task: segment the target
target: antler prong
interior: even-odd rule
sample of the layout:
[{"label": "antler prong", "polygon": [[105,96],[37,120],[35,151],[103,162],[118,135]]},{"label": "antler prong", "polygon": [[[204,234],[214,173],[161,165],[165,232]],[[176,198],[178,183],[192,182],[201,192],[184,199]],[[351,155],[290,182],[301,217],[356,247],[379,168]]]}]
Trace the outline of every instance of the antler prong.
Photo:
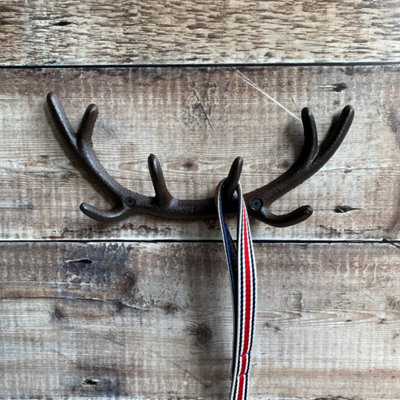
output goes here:
[{"label": "antler prong", "polygon": [[77,152],[76,143],[76,136],[72,128],[66,115],[62,105],[57,95],[53,92],[49,92],[46,98],[50,113],[53,121],[57,128],[63,136],[65,140],[69,143],[75,152]]},{"label": "antler prong", "polygon": [[342,142],[348,131],[351,125],[354,118],[354,108],[348,104],[342,111],[337,121],[332,123],[325,139],[322,143],[320,147],[319,153],[316,161],[321,166],[327,162],[336,151]]},{"label": "antler prong", "polygon": [[296,162],[283,174],[270,183],[252,192],[245,195],[245,200],[249,207],[249,214],[273,226],[289,226],[305,220],[312,214],[312,210],[311,206],[303,206],[290,213],[278,216],[272,213],[269,208],[272,203],[292,189],[302,183],[320,169],[330,158],[335,152],[340,145],[349,129],[354,116],[354,109],[350,106],[346,106],[343,110],[337,122],[333,123],[326,138],[318,148],[317,132],[313,115],[311,111],[307,108],[302,109],[302,119],[304,131],[304,142],[302,150]]},{"label": "antler prong", "polygon": [[77,140],[86,140],[90,142],[92,137],[94,126],[98,116],[98,107],[94,104],[90,104],[87,108],[83,116],[76,136]]},{"label": "antler prong", "polygon": [[237,157],[233,162],[230,169],[229,173],[227,177],[223,183],[223,202],[225,205],[231,201],[238,184],[242,170],[243,164],[243,160],[241,157]]},{"label": "antler prong", "polygon": [[109,211],[99,209],[86,203],[82,203],[80,207],[83,212],[90,217],[100,221],[108,221],[117,218],[122,218],[129,208],[124,203],[124,199],[132,193],[123,187],[111,177],[102,165],[94,152],[92,142],[92,136],[93,130],[98,114],[98,109],[96,105],[92,104],[88,106],[81,120],[80,127],[76,133],[71,126],[60,101],[57,95],[50,92],[47,96],[47,103],[53,120],[57,128],[78,157],[98,181],[102,187],[115,201],[115,207]]},{"label": "antler prong", "polygon": [[[109,175],[98,159],[94,151],[92,141],[92,134],[98,114],[97,106],[92,104],[86,109],[77,132],[73,130],[58,97],[54,93],[50,93],[46,96],[51,116],[56,127],[73,150],[79,159],[101,186],[105,192],[114,199],[114,207],[110,210],[100,210],[86,203],[82,203],[80,208],[86,215],[97,220],[105,222],[121,219],[128,215],[141,213],[176,219],[208,218],[216,215],[216,210],[213,199],[193,200],[181,200],[172,196],[167,187],[159,160],[152,153],[148,159],[148,165],[155,192],[155,197],[147,197],[125,188]],[[283,174],[270,183],[262,187],[244,195],[249,214],[270,225],[277,226],[287,226],[306,220],[311,214],[313,209],[309,206],[303,206],[285,215],[274,215],[269,208],[274,201],[311,176],[326,163],[338,148],[349,129],[354,116],[354,109],[350,106],[346,106],[342,112],[337,122],[332,125],[326,138],[319,148],[316,128],[314,118],[310,110],[306,108],[302,110],[302,119],[304,130],[304,142],[302,150],[296,162]],[[227,212],[234,212],[236,202],[233,197],[242,170],[243,160],[238,156],[232,164],[227,178],[222,181],[224,186],[224,200]]]},{"label": "antler prong", "polygon": [[148,158],[148,166],[155,193],[155,198],[154,198],[158,205],[164,206],[170,203],[173,198],[168,189],[165,180],[162,170],[161,165],[158,159],[154,154],[150,154]]},{"label": "antler prong", "polygon": [[302,119],[303,126],[304,132],[304,142],[301,154],[299,159],[306,163],[312,161],[316,156],[318,152],[318,138],[316,126],[314,117],[312,111],[308,108],[303,108],[301,115]]}]

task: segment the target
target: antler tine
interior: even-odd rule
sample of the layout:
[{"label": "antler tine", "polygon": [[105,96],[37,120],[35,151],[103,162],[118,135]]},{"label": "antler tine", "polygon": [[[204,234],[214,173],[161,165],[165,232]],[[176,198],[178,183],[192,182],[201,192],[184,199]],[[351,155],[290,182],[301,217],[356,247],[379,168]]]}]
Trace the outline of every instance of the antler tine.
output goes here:
[{"label": "antler tine", "polygon": [[[88,216],[99,221],[107,222],[121,219],[129,215],[142,213],[166,218],[185,219],[210,218],[216,216],[216,210],[213,198],[194,200],[179,199],[172,196],[167,187],[159,160],[152,153],[148,159],[148,165],[155,192],[155,197],[145,196],[125,188],[109,175],[98,159],[94,151],[92,141],[92,134],[98,114],[98,108],[93,104],[88,106],[82,118],[80,126],[77,132],[73,130],[58,97],[53,93],[48,93],[47,100],[50,114],[57,129],[62,135],[83,165],[99,183],[104,192],[113,198],[115,205],[111,210],[100,210],[86,203],[82,203],[80,209]],[[355,113],[351,106],[347,106],[343,110],[337,122],[332,124],[327,136],[319,148],[318,145],[317,132],[313,115],[310,110],[306,108],[302,110],[302,119],[304,130],[304,142],[302,150],[296,162],[283,174],[270,183],[262,187],[244,195],[249,214],[266,223],[273,226],[288,226],[303,221],[311,215],[313,209],[309,206],[304,206],[284,215],[274,215],[269,208],[274,201],[310,177],[327,162],[340,145],[351,125]],[[224,195],[222,200],[225,204],[227,213],[233,213],[237,204],[234,195],[243,165],[243,160],[238,156],[232,164],[228,177],[221,182],[224,186]]]},{"label": "antler tine", "polygon": [[[243,159],[240,157],[236,157],[231,166],[227,177],[220,181],[216,188],[215,193],[217,193],[221,185],[223,185],[222,196],[221,201],[223,202],[223,206],[226,207],[227,212],[234,212],[237,203],[234,199],[234,192],[236,191],[242,170],[243,164]],[[217,202],[217,196],[213,199]],[[218,207],[217,203],[215,207]]]},{"label": "antler tine", "polygon": [[282,227],[292,225],[305,220],[312,214],[312,210],[311,206],[303,206],[290,213],[282,215],[275,215],[269,210],[269,206],[276,200],[295,187],[303,182],[315,173],[326,163],[339,147],[350,127],[354,116],[354,109],[350,106],[346,106],[343,110],[339,119],[336,123],[333,123],[327,136],[320,147],[318,147],[317,131],[315,125],[315,121],[312,112],[307,108],[302,109],[302,119],[304,130],[304,143],[300,155],[294,164],[283,174],[270,183],[244,196],[249,206],[249,214],[270,225]]},{"label": "antler tine", "polygon": [[299,175],[304,174],[304,172],[312,163],[318,152],[318,139],[314,116],[309,108],[304,108],[302,111],[302,118],[304,134],[304,143],[300,155],[293,165],[283,174],[268,184],[257,190],[259,191],[263,191],[268,194],[268,199],[269,205],[275,200],[279,198],[299,184]]},{"label": "antler tine", "polygon": [[[329,160],[339,147],[346,135],[352,123],[355,114],[354,109],[351,105],[347,105],[342,111],[336,123],[332,123],[325,139],[322,143],[316,160],[315,160],[317,165],[323,165]],[[318,170],[321,167],[317,167]]]},{"label": "antler tine", "polygon": [[52,92],[49,92],[46,97],[47,104],[53,121],[56,127],[60,132],[69,145],[71,146],[75,153],[79,156],[79,153],[76,146],[76,136],[71,126],[63,108],[59,99],[57,95]]},{"label": "antler tine", "polygon": [[57,95],[50,92],[47,96],[47,103],[53,120],[57,128],[78,157],[81,162],[93,175],[106,193],[114,199],[115,203],[115,207],[111,210],[100,210],[86,203],[82,203],[80,207],[83,212],[90,217],[103,222],[107,222],[113,220],[122,218],[127,211],[130,210],[131,204],[125,204],[125,198],[131,199],[133,193],[122,186],[109,175],[98,159],[93,149],[92,138],[93,129],[98,115],[98,109],[96,105],[92,104],[88,106],[82,118],[78,131],[75,133],[70,124],[60,101]]},{"label": "antler tine", "polygon": [[237,157],[233,162],[229,171],[228,176],[222,183],[224,187],[223,188],[223,202],[225,205],[232,201],[233,196],[238,184],[242,170],[243,164],[243,160],[241,157]]},{"label": "antler tine", "polygon": [[121,185],[113,178],[109,174],[100,162],[95,153],[93,148],[92,137],[93,129],[98,113],[97,105],[89,105],[82,118],[81,124],[76,136],[77,146],[80,155],[88,168],[96,177],[102,185],[105,190],[117,201],[123,203],[123,199],[131,192]]},{"label": "antler tine", "polygon": [[167,187],[160,163],[158,159],[154,154],[150,154],[148,158],[148,165],[150,174],[155,192],[154,200],[159,206],[163,206],[168,205],[172,201],[173,197],[170,193]]}]

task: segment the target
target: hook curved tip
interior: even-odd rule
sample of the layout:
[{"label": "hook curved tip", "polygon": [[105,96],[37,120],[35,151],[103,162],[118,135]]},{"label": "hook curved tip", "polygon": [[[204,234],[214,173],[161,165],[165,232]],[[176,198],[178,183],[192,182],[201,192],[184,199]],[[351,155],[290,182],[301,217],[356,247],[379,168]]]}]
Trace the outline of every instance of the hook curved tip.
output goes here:
[{"label": "hook curved tip", "polygon": [[276,227],[286,227],[297,224],[306,220],[312,215],[313,211],[312,207],[308,205],[299,207],[299,208],[289,213],[281,215],[277,215],[272,213],[268,208],[264,207],[262,209],[255,211],[249,211],[249,213],[257,218],[270,225]]},{"label": "hook curved tip", "polygon": [[127,210],[123,207],[116,207],[110,210],[101,210],[87,203],[81,203],[80,210],[87,216],[100,222],[109,222],[118,220],[124,217]]}]

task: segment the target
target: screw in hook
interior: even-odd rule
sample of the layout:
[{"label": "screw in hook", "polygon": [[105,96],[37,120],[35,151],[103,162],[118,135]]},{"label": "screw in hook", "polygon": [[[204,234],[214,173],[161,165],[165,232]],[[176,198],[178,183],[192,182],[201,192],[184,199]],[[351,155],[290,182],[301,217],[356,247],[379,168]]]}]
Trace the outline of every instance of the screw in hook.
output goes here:
[{"label": "screw in hook", "polygon": [[253,211],[255,211],[259,210],[262,206],[263,203],[262,200],[258,199],[252,199],[250,202],[250,206]]},{"label": "screw in hook", "polygon": [[128,197],[125,197],[124,201],[126,206],[128,207],[132,207],[136,204],[136,200],[131,196],[126,196]]}]

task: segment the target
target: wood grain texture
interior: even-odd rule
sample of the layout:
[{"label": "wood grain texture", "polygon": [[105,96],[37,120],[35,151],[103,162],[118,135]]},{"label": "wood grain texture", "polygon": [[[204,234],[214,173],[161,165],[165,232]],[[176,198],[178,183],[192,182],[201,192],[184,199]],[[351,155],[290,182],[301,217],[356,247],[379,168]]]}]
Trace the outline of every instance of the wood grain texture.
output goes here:
[{"label": "wood grain texture", "polygon": [[[186,399],[200,398],[215,399],[228,398],[232,327],[230,284],[221,243],[42,243],[0,243],[0,365],[1,399],[53,398]],[[399,247],[382,243],[292,244],[255,244],[259,290],[255,347],[252,362],[251,399],[271,398],[348,399],[400,398],[400,359],[398,344],[400,337],[400,288]]]},{"label": "wood grain texture", "polygon": [[[92,102],[98,103],[100,113],[93,138],[96,152],[108,171],[124,185],[143,194],[152,195],[153,191],[147,168],[147,156],[153,152],[160,158],[171,193],[181,198],[201,198],[213,196],[215,186],[227,173],[234,158],[240,154],[245,162],[241,180],[245,192],[260,187],[284,172],[296,157],[302,146],[302,128],[298,118],[302,107],[309,106],[316,116],[320,140],[324,137],[333,117],[349,102],[355,107],[356,115],[352,128],[339,150],[326,166],[313,177],[275,203],[272,210],[282,214],[304,204],[313,205],[315,213],[307,222],[289,228],[272,228],[257,221],[253,223],[254,237],[258,239],[320,239],[393,240],[400,237],[400,150],[400,70],[396,67],[321,67],[316,66],[277,68],[145,68],[77,69],[0,69],[0,179],[2,186],[0,193],[0,238],[9,240],[40,239],[220,239],[218,221],[179,222],[139,216],[108,225],[96,223],[78,211],[82,200],[103,208],[109,206],[53,130],[45,113],[45,94],[51,90],[59,94],[73,125],[77,126],[86,106]],[[244,76],[264,91],[264,95],[244,80]]]},{"label": "wood grain texture", "polygon": [[280,62],[399,61],[400,51],[399,16],[400,4],[398,0],[353,0],[259,1],[239,0],[131,1],[124,0],[108,1],[91,0],[83,2],[54,0],[48,1],[38,1],[6,0],[1,3],[0,30],[0,43],[2,50],[1,65],[19,65],[135,64],[194,63],[267,63]]}]

